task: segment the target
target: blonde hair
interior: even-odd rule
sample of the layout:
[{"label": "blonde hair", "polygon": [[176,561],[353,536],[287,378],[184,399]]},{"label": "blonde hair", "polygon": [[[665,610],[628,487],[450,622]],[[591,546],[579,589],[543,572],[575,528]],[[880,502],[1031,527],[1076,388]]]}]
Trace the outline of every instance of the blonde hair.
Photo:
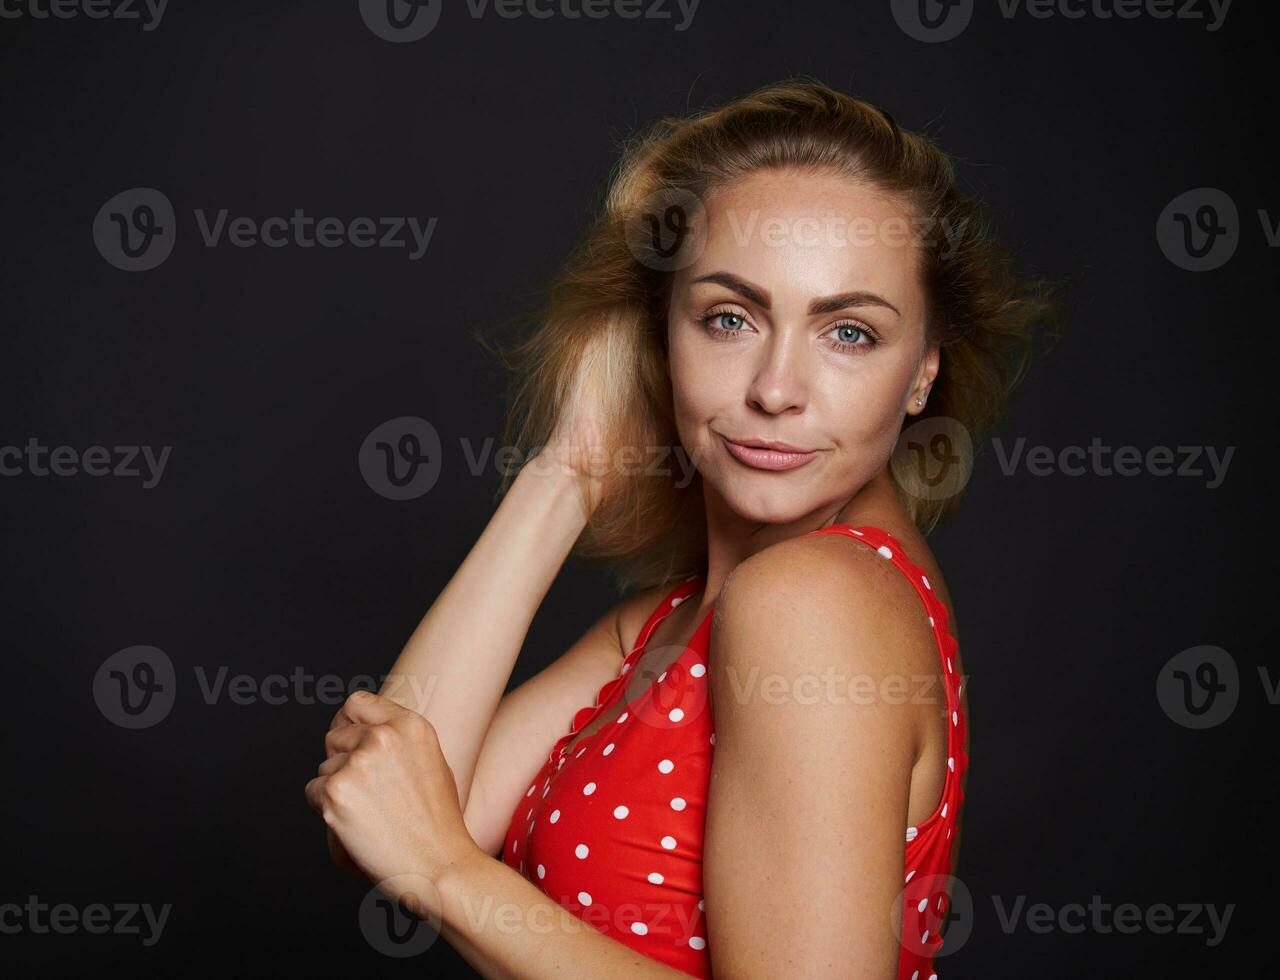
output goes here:
[{"label": "blonde hair", "polygon": [[[602,209],[554,281],[533,330],[503,351],[476,334],[478,341],[513,371],[503,440],[524,461],[544,445],[571,396],[577,368],[588,357],[600,361],[609,461],[629,447],[679,447],[665,353],[667,307],[673,274],[638,256],[631,228],[653,202],[673,193],[703,200],[708,192],[759,170],[783,168],[848,176],[894,196],[929,227],[946,229],[946,240],[921,244],[921,272],[928,308],[926,341],[941,346],[941,365],[922,416],[904,416],[904,423],[941,415],[965,427],[975,447],[1002,415],[1009,395],[1032,361],[1035,323],[1056,323],[1061,309],[1054,282],[1017,278],[1014,255],[999,242],[984,206],[959,190],[952,161],[925,136],[901,129],[884,110],[806,77],[768,85],[726,105],[684,117],[663,118],[625,144]],[[679,487],[680,466],[637,452],[628,467],[609,466],[602,501],[572,551],[580,562],[614,568],[621,589],[646,588],[705,570],[706,533],[701,476]],[[917,526],[927,533],[954,513],[960,494],[936,500],[904,493],[895,476],[900,496]],[[505,493],[516,473],[507,472],[497,493]]]}]

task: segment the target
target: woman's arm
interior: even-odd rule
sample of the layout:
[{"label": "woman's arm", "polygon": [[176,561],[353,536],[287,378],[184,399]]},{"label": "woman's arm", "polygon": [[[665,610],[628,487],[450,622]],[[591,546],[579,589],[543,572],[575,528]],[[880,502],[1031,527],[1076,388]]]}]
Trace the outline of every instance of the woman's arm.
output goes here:
[{"label": "woman's arm", "polygon": [[748,979],[787,975],[845,980],[886,980],[896,976],[902,953],[903,877],[912,774],[929,714],[938,708],[891,695],[913,677],[931,676],[938,670],[936,646],[910,582],[874,551],[829,536],[782,541],[741,562],[727,579],[717,601],[708,676],[715,713],[716,741],[708,794],[703,859],[708,946],[717,975]]},{"label": "woman's arm", "polygon": [[[902,945],[893,923],[901,918],[905,829],[922,706],[891,699],[849,698],[859,681],[898,678],[934,670],[936,653],[910,585],[873,552],[838,541],[808,539],[777,545],[737,566],[718,598],[710,671],[718,737],[709,790],[703,874],[709,947],[714,975],[744,980],[778,976],[888,978],[896,975]],[[551,980],[567,976],[667,978],[685,975],[593,929],[513,869],[486,855],[467,853],[436,876],[430,922],[485,977]],[[833,690],[820,684],[832,676],[853,684]],[[756,686],[742,683],[753,675],[763,678]]]},{"label": "woman's arm", "polygon": [[557,903],[512,868],[478,851],[435,880],[435,897],[440,907],[432,911],[431,921],[440,926],[441,935],[487,980],[562,980],[588,976],[596,980],[668,980],[689,976],[638,952],[604,934]]},{"label": "woman's arm", "polygon": [[536,457],[517,475],[482,534],[408,640],[379,694],[427,717],[438,734],[442,750],[455,777],[461,804],[465,810],[481,746],[512,672],[532,619],[587,521],[576,473]]},{"label": "woman's arm", "polygon": [[438,735],[425,717],[391,700],[357,691],[340,708],[348,723],[330,734],[333,750],[304,790],[308,801],[345,846],[357,868],[387,896],[428,920],[481,974],[490,977],[562,980],[567,977],[669,979],[683,975],[609,938],[550,899],[517,872],[480,850],[465,828],[454,779],[442,753]]},{"label": "woman's arm", "polygon": [[504,696],[487,731],[473,774],[470,795],[463,812],[467,828],[481,850],[498,857],[517,806],[556,739],[568,731],[569,723],[579,709],[592,703],[602,685],[618,675],[623,660],[646,620],[668,590],[663,586],[639,592],[611,608],[557,659]]},{"label": "woman's arm", "polygon": [[[931,710],[892,699],[849,700],[846,687],[814,700],[810,681],[837,671],[848,681],[921,673],[935,655],[909,585],[873,553],[833,541],[810,540],[779,544],[743,562],[722,588],[710,662],[718,741],[710,780],[703,873],[709,948],[715,974],[743,979],[784,975],[884,978],[894,976],[901,951],[893,917],[900,919],[904,837],[920,713]],[[350,723],[327,739],[333,752],[307,787],[307,798],[343,842],[369,880],[428,919],[474,968],[489,977],[559,980],[566,976],[673,978],[683,974],[602,933],[564,908],[513,869],[480,850],[466,830],[453,779],[430,721],[390,700],[354,694],[342,708]],[[794,699],[743,693],[740,679],[760,671],[787,680]]]}]

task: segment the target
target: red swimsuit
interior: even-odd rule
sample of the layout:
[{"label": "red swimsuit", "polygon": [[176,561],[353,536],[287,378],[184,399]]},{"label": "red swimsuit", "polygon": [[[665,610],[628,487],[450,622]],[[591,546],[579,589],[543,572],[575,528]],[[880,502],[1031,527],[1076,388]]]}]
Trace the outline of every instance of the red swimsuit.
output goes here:
[{"label": "red swimsuit", "polygon": [[[588,924],[643,954],[699,979],[712,977],[702,890],[702,858],[705,812],[715,739],[706,675],[712,614],[708,612],[680,657],[613,722],[581,741],[569,756],[563,747],[623,692],[627,678],[658,624],[671,610],[702,589],[700,574],[677,584],[650,617],[615,678],[601,686],[595,703],[576,712],[569,732],[559,738],[515,812],[504,843],[503,860]],[[932,816],[905,831],[905,885],[899,980],[931,980],[933,957],[943,943],[936,930],[945,918],[951,863],[951,841],[963,798],[961,783],[968,761],[964,748],[966,722],[960,703],[961,680],[951,659],[958,645],[947,629],[947,613],[921,569],[909,561],[895,537],[876,527],[835,524],[809,534],[836,533],[863,542],[904,572],[920,596],[939,647],[948,711],[948,767],[940,800]]]}]

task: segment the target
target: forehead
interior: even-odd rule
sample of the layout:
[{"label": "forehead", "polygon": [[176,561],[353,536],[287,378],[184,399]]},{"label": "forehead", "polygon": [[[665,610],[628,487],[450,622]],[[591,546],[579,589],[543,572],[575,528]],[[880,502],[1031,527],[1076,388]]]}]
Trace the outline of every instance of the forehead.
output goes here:
[{"label": "forehead", "polygon": [[807,303],[810,298],[847,290],[864,289],[879,292],[901,309],[918,306],[922,299],[918,283],[919,260],[912,217],[902,202],[870,185],[841,176],[784,171],[760,171],[705,195],[706,243],[696,261],[681,272],[684,283],[712,271],[729,271],[768,289],[777,299],[775,306],[784,302]]}]

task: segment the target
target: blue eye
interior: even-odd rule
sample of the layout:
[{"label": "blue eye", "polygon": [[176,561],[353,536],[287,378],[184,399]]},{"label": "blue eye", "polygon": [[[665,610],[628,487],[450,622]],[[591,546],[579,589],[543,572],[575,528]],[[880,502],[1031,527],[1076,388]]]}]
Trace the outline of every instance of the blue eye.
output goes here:
[{"label": "blue eye", "polygon": [[[849,332],[852,336],[848,339],[838,336],[833,339],[832,345],[837,351],[859,354],[868,353],[880,343],[871,331],[865,325],[855,321],[848,321],[837,324],[828,330],[827,334],[837,334],[841,331]],[[711,311],[697,318],[713,339],[729,340],[744,332],[743,327],[750,325],[744,315],[735,311],[722,309]]]},{"label": "blue eye", "polygon": [[[855,350],[859,353],[865,352],[875,346],[877,342],[874,338],[862,325],[854,323],[841,323],[832,328],[833,332],[844,331],[852,331],[857,336],[852,340],[836,339],[836,346],[843,350]],[[863,343],[856,342],[860,338],[865,339]]]},{"label": "blue eye", "polygon": [[[713,323],[720,320],[720,322],[716,324],[718,328],[727,332],[738,332],[745,323],[745,318],[736,313],[730,312],[721,312],[709,314],[704,319],[704,323]],[[736,325],[726,325],[730,321],[737,321]]]}]

